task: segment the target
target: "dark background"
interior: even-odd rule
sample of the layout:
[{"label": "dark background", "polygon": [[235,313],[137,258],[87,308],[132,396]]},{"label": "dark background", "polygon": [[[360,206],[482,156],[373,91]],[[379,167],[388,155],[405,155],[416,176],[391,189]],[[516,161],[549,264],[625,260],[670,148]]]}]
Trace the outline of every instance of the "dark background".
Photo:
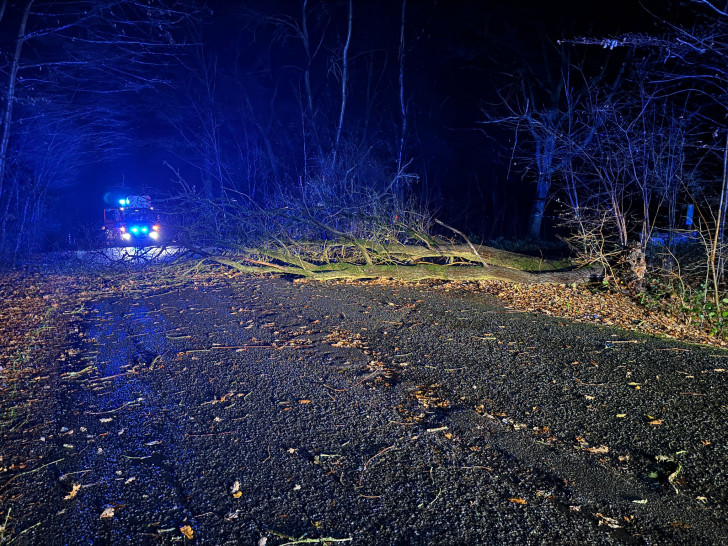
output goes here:
[{"label": "dark background", "polygon": [[[309,68],[315,112],[307,112],[308,137],[302,138],[303,73],[308,61],[294,29],[300,28],[302,1],[168,2],[181,13],[167,31],[144,29],[144,13],[132,29],[163,46],[126,45],[123,53],[98,51],[104,36],[132,35],[129,29],[112,21],[113,8],[100,12],[96,22],[68,14],[72,27],[25,43],[21,61],[29,65],[51,58],[59,62],[60,52],[100,66],[91,70],[64,67],[62,62],[44,73],[30,67],[21,72],[14,124],[32,116],[41,96],[45,107],[73,105],[63,138],[77,139],[77,159],[45,184],[43,216],[59,233],[100,222],[101,209],[125,194],[150,193],[157,199],[177,192],[179,179],[164,162],[169,163],[188,184],[214,195],[216,182],[210,182],[209,148],[199,142],[213,125],[230,179],[237,182],[240,190],[265,203],[303,180],[340,176],[310,167],[332,150],[340,103],[339,71],[346,32],[347,1],[309,1],[307,6],[311,46],[317,53]],[[548,101],[546,89],[564,66],[559,52],[565,50],[588,71],[617,70],[627,61],[627,53],[593,46],[559,46],[557,40],[579,37],[603,38],[628,33],[656,33],[666,29],[665,19],[690,26],[694,11],[679,1],[468,1],[408,0],[406,7],[404,78],[407,124],[403,154],[413,181],[401,190],[401,196],[480,237],[523,237],[534,193],[534,172],[525,149],[514,149],[514,128],[482,121],[502,114],[504,97],[525,79],[534,82],[536,100]],[[357,170],[359,179],[381,190],[396,167],[396,149],[402,122],[399,109],[398,54],[402,3],[396,1],[354,1],[349,63],[349,96],[341,135],[353,158],[365,156],[371,176]],[[63,13],[80,3],[36,1],[27,24],[32,31],[63,27]],[[8,74],[23,1],[9,2],[2,23],[2,50]],[[88,46],[79,47],[78,39],[91,34]],[[376,91],[376,100],[367,103],[367,89]],[[204,84],[201,65],[209,70]],[[554,234],[546,224],[544,236]]]},{"label": "dark background", "polygon": [[[480,201],[487,200],[494,187],[500,189],[517,214],[529,206],[527,184],[517,172],[506,178],[511,131],[489,128],[490,139],[478,126],[483,105],[497,104],[496,90],[520,71],[529,70],[539,75],[558,69],[555,40],[579,35],[600,36],[650,29],[658,23],[635,1],[556,2],[528,1],[409,1],[406,33],[408,44],[405,81],[417,141],[410,148],[416,170],[429,181],[430,199],[452,216],[465,206],[478,218]],[[170,171],[161,164],[165,160],[180,167],[192,183],[200,176],[166,146],[177,134],[163,119],[151,124],[147,115],[131,120],[132,139],[116,158],[87,166],[79,174],[78,183],[67,190],[73,213],[82,219],[97,217],[105,194],[144,191],[175,191]],[[297,70],[288,67],[301,61],[297,43],[280,43],[272,53],[265,30],[243,28],[240,6],[236,2],[222,1],[208,4],[210,9],[197,17],[204,44],[217,54],[228,70],[257,71],[260,59],[270,54],[270,79],[284,88],[287,81],[301,78]],[[401,4],[389,1],[356,3],[351,55],[374,49],[381,64],[388,63],[390,70],[396,70]],[[242,2],[263,14],[296,16],[300,10],[300,1],[270,2]],[[139,99],[163,110],[175,106],[166,102],[180,90],[164,86]],[[332,17],[339,17],[331,26],[343,27],[346,5],[331,2]],[[380,108],[397,109],[396,82],[388,82],[392,88]],[[361,123],[362,111],[350,105],[348,124]],[[519,221],[508,222],[506,235],[518,236]],[[280,102],[294,111],[299,107],[293,98],[282,96]],[[339,32],[329,32],[328,41],[340,40]],[[237,47],[246,52],[244,59],[237,56]]]}]

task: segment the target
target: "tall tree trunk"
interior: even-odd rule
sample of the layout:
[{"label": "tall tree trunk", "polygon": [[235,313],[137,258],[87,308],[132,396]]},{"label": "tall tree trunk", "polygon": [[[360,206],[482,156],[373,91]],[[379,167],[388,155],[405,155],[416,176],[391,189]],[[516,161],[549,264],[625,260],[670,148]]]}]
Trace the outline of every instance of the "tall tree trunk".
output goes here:
[{"label": "tall tree trunk", "polygon": [[[725,240],[726,220],[728,217],[728,199],[721,196],[722,207],[719,213],[720,220],[718,224],[718,243],[716,248],[717,254],[717,263],[716,274],[719,281],[723,279],[725,266],[725,254],[724,250]],[[725,186],[728,167],[728,134],[726,137],[726,144],[724,152],[723,173],[723,192],[725,192]]]},{"label": "tall tree trunk", "polygon": [[12,267],[14,268],[17,262],[17,258],[23,238],[26,225],[27,211],[28,209],[29,199],[27,199],[24,204],[22,216],[19,227],[12,259]]},{"label": "tall tree trunk", "polygon": [[[6,190],[8,194],[4,205],[4,209],[0,215],[0,254],[4,253],[8,226],[8,222],[11,218],[10,207],[13,201],[12,197],[12,186],[10,191]],[[17,181],[15,185],[17,187]]]},{"label": "tall tree trunk", "polygon": [[[25,30],[31,7],[34,0],[28,0],[19,27],[17,38],[16,45],[8,78],[8,88],[5,107],[5,111],[3,115],[3,125],[2,136],[0,139],[0,200],[3,195],[3,183],[6,170],[7,155],[10,133],[10,127],[15,99],[17,75],[22,48],[25,40]],[[3,2],[3,13],[5,4]]]},{"label": "tall tree trunk", "polygon": [[726,199],[726,191],[728,184],[728,135],[727,133],[723,162],[723,175],[718,212],[713,239],[709,254],[709,263],[713,286],[713,298],[716,309],[720,307],[719,282],[719,276],[716,262],[719,254],[719,245],[721,228],[723,224],[723,216],[724,202]]},{"label": "tall tree trunk", "polygon": [[[318,151],[319,157],[323,157],[323,151],[319,140],[316,133],[315,120],[315,113],[310,78],[311,67],[316,51],[311,52],[310,37],[308,27],[308,23],[307,10],[308,0],[304,0],[302,4],[302,8],[300,37],[302,41],[306,56],[306,67],[304,71],[304,84],[306,99],[306,107],[303,108],[302,117],[303,129],[304,165],[308,165],[308,160],[306,148],[308,135],[311,134],[312,142]],[[303,172],[308,173],[307,166]]]},{"label": "tall tree trunk", "polygon": [[539,239],[541,235],[542,222],[546,203],[549,193],[552,180],[554,155],[556,143],[554,135],[549,135],[538,144],[537,149],[538,180],[537,181],[536,193],[533,204],[529,221],[529,236],[534,239]]},{"label": "tall tree trunk", "polygon": [[333,156],[333,163],[335,166],[339,147],[340,139],[342,130],[347,98],[348,58],[348,51],[350,44],[352,32],[353,6],[353,0],[349,0],[348,21],[348,25],[347,38],[344,46],[342,59],[341,90],[341,106],[334,147]]},{"label": "tall tree trunk", "polygon": [[532,207],[532,210],[529,221],[529,237],[533,239],[539,239],[541,235],[542,222],[545,209],[546,200],[548,189],[550,185],[550,181],[543,179],[539,179],[537,186],[537,194]]},{"label": "tall tree trunk", "polygon": [[307,0],[304,0],[302,4],[302,19],[301,36],[306,54],[307,62],[306,68],[304,72],[304,83],[305,87],[308,111],[309,116],[313,116],[313,102],[310,81],[310,71],[312,59],[311,55],[309,38],[307,20]]},{"label": "tall tree trunk", "polygon": [[407,117],[405,101],[404,82],[405,37],[404,31],[405,31],[406,0],[402,0],[399,52],[398,56],[399,60],[399,91],[401,124],[401,130],[398,149],[397,164],[397,182],[395,186],[395,191],[398,199],[403,200],[401,183],[401,179],[403,164],[403,156],[407,127]]}]

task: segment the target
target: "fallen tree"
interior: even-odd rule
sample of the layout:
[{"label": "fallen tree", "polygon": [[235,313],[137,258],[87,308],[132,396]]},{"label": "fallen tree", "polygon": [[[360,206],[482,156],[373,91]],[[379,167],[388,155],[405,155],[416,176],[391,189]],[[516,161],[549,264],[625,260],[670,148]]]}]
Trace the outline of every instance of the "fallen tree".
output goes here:
[{"label": "fallen tree", "polygon": [[[600,266],[576,267],[562,267],[564,262],[554,262],[483,246],[452,245],[429,248],[424,246],[399,244],[381,246],[375,249],[364,241],[359,241],[358,245],[343,242],[336,244],[319,243],[318,257],[304,256],[287,248],[247,248],[234,252],[212,253],[199,248],[191,248],[204,262],[219,264],[247,274],[272,274],[296,276],[316,280],[391,278],[404,281],[441,280],[475,281],[482,280],[501,280],[520,283],[535,284],[553,283],[562,284],[584,283],[600,281],[605,273]],[[332,253],[335,257],[348,256],[348,260],[332,259]],[[365,250],[368,255],[368,260],[361,257]],[[316,245],[308,243],[308,249]]]},{"label": "fallen tree", "polygon": [[[182,228],[185,241],[196,241],[183,245],[205,263],[216,263],[244,273],[288,275],[318,280],[392,278],[407,281],[417,281],[430,279],[467,281],[500,280],[522,283],[549,283],[572,284],[601,280],[605,274],[601,266],[575,267],[567,260],[556,261],[474,244],[464,233],[424,214],[398,210],[384,214],[375,210],[370,201],[359,207],[342,207],[332,213],[330,207],[311,208],[292,201],[290,206],[274,209],[266,209],[229,200],[222,202],[194,198],[194,206],[187,205],[183,210],[197,212]],[[430,232],[434,223],[457,235],[458,242]]]}]

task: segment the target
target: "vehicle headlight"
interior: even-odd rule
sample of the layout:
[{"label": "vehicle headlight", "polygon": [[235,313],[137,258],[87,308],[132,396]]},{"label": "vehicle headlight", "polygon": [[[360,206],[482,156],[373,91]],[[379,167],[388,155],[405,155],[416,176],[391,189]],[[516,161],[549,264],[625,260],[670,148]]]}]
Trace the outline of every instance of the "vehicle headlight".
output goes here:
[{"label": "vehicle headlight", "polygon": [[148,234],[150,238],[155,240],[159,238],[159,233],[156,231],[152,231]]},{"label": "vehicle headlight", "polygon": [[124,240],[128,240],[127,241],[131,239],[131,234],[129,233],[125,232],[121,234],[121,238]]}]

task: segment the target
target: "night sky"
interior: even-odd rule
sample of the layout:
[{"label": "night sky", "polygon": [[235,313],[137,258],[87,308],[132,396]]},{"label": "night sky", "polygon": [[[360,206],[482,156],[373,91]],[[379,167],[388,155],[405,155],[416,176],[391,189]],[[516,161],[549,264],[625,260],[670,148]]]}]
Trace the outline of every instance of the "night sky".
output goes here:
[{"label": "night sky", "polygon": [[[295,136],[300,133],[304,67],[308,64],[301,43],[290,30],[300,23],[301,1],[220,1],[192,4],[195,13],[164,38],[175,44],[152,61],[155,66],[145,76],[159,82],[121,93],[94,93],[94,85],[103,86],[104,75],[77,74],[59,79],[58,100],[89,108],[84,118],[96,118],[90,125],[111,136],[102,142],[92,135],[84,140],[86,158],[74,165],[73,174],[48,186],[53,200],[48,214],[62,223],[99,221],[105,197],[142,192],[162,195],[175,192],[174,176],[162,162],[171,163],[191,185],[204,186],[202,159],[195,156],[195,140],[204,130],[199,121],[213,102],[221,142],[239,176],[244,170],[251,181],[265,169],[268,179],[296,181],[306,167]],[[672,21],[681,20],[680,2],[614,0],[585,2],[408,0],[406,9],[404,75],[408,128],[405,155],[420,182],[414,193],[448,219],[467,209],[460,222],[477,224],[492,213],[478,203],[496,200],[515,215],[498,235],[518,236],[519,213],[528,209],[528,179],[512,170],[507,178],[513,134],[508,128],[489,126],[483,131],[484,110],[498,111],[501,91],[527,77],[542,81],[559,74],[558,40],[579,37],[608,37],[627,32],[654,33],[661,27],[660,17],[669,13]],[[399,128],[398,61],[401,2],[354,0],[350,63],[350,96],[343,128],[346,141],[371,148],[381,165],[391,162]],[[336,71],[346,33],[347,2],[308,1],[311,47],[317,51],[310,68],[315,104],[308,129],[315,130],[316,146],[330,145],[338,114],[340,86]],[[622,53],[576,45],[565,48],[595,70],[607,63],[619,64]],[[22,1],[11,2],[3,20],[3,47],[9,60]],[[53,41],[26,48],[29,63],[41,61],[53,48]],[[200,84],[200,66],[206,64],[216,80],[206,90]],[[271,157],[251,168],[252,144]],[[62,13],[63,2],[36,2],[35,11],[49,4]],[[30,27],[37,29],[47,23],[40,14]],[[65,41],[62,47],[71,50],[72,42]],[[106,126],[108,111],[113,125]],[[76,89],[68,82],[78,80]]]}]

